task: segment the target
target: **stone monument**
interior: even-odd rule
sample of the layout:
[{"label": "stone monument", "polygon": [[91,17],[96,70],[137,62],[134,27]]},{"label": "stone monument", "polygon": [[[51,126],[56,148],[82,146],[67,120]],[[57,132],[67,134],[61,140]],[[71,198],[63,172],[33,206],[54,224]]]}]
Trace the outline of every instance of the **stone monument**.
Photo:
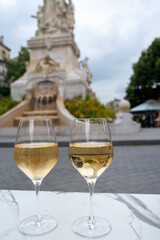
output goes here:
[{"label": "stone monument", "polygon": [[16,100],[21,100],[22,96],[35,88],[36,84],[40,82],[48,81],[52,82],[56,86],[58,86],[57,94],[61,95],[63,100],[72,98],[72,97],[81,95],[83,99],[90,90],[90,86],[92,75],[88,66],[88,58],[85,58],[84,61],[79,61],[80,53],[79,49],[74,39],[74,26],[75,22],[74,15],[74,7],[72,1],[58,0],[44,0],[43,6],[39,6],[37,14],[34,18],[36,18],[38,27],[34,37],[28,41],[28,47],[30,51],[30,61],[27,68],[27,72],[18,80],[11,84],[11,90],[12,98]]}]

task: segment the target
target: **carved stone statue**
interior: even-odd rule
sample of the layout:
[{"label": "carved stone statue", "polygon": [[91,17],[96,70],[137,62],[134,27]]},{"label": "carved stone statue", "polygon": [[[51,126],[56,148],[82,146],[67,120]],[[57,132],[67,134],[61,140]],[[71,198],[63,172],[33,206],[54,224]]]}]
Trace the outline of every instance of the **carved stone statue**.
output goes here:
[{"label": "carved stone statue", "polygon": [[67,8],[67,12],[68,26],[71,31],[73,31],[75,22],[74,15],[74,7],[71,1],[72,0],[70,0]]},{"label": "carved stone statue", "polygon": [[45,27],[44,22],[44,7],[40,6],[38,8],[37,17],[38,23],[38,27],[41,29]]},{"label": "carved stone statue", "polygon": [[86,57],[82,62],[83,71],[84,70],[86,71],[89,70],[88,63],[88,58]]},{"label": "carved stone statue", "polygon": [[39,9],[36,16],[38,23],[38,30],[36,35],[48,33],[50,34],[54,33],[73,32],[75,22],[74,17],[74,7],[71,0],[70,0],[67,4],[65,0],[44,0],[44,6],[42,7],[39,6]]},{"label": "carved stone statue", "polygon": [[87,76],[87,81],[90,85],[91,83],[92,75],[88,66],[88,58],[87,57],[80,63],[82,63],[82,67],[85,72],[86,72]]},{"label": "carved stone statue", "polygon": [[33,73],[43,73],[44,77],[46,78],[48,75],[49,74],[53,72],[56,72],[61,71],[59,64],[59,63],[56,62],[51,58],[47,55],[44,58],[40,59],[40,60],[37,64],[35,68],[32,72]]},{"label": "carved stone statue", "polygon": [[60,0],[56,3],[58,3],[59,10],[62,12],[66,12],[66,7],[67,5],[65,1],[64,0]]},{"label": "carved stone statue", "polygon": [[54,0],[44,0],[44,7],[45,13],[44,11],[45,15],[45,24],[49,26],[52,21],[54,21],[54,17],[55,18],[57,14],[56,1]]}]

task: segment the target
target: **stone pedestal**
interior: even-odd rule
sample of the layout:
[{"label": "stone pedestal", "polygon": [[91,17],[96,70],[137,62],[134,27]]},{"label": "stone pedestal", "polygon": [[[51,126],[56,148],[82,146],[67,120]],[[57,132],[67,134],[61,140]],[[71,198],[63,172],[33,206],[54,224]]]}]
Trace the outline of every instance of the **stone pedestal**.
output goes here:
[{"label": "stone pedestal", "polygon": [[56,62],[60,64],[60,68],[65,70],[67,71],[71,71],[76,68],[78,68],[78,59],[80,56],[80,52],[75,42],[72,34],[71,33],[65,34],[60,35],[62,36],[51,36],[35,37],[28,41],[28,47],[31,51],[30,58],[30,68],[33,69],[36,65],[38,61],[47,55],[48,55]]},{"label": "stone pedestal", "polygon": [[[11,90],[13,99],[20,100],[23,95],[27,93],[28,89],[31,89],[37,83],[46,79],[53,82],[59,84],[59,91],[61,95],[64,99],[69,99],[75,96],[81,95],[84,99],[85,98],[88,86],[86,79],[86,73],[79,68],[78,58],[80,54],[79,50],[72,36],[66,34],[60,37],[54,37],[50,38],[46,37],[41,38],[35,37],[28,41],[28,46],[31,51],[30,56],[30,62],[26,74],[21,78],[15,82],[11,84]],[[36,71],[36,68],[41,60],[47,56],[59,65],[59,69],[50,73],[49,72],[46,77],[44,71],[42,64],[42,69]],[[48,47],[48,43],[50,44]]]}]

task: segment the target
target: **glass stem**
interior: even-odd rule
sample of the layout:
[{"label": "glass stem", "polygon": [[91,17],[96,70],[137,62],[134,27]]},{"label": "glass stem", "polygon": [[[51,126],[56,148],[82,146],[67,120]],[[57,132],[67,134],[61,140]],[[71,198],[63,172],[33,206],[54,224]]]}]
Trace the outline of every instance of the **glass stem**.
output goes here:
[{"label": "glass stem", "polygon": [[40,204],[39,197],[40,191],[41,181],[35,181],[33,182],[34,184],[36,195],[36,213],[35,211],[36,215],[36,218],[34,222],[37,227],[39,227],[42,223],[42,219],[40,213]]},{"label": "glass stem", "polygon": [[95,220],[93,208],[93,199],[94,189],[95,183],[92,179],[92,181],[88,181],[88,185],[90,197],[90,207],[89,216],[88,223],[89,229],[93,230],[95,227]]}]

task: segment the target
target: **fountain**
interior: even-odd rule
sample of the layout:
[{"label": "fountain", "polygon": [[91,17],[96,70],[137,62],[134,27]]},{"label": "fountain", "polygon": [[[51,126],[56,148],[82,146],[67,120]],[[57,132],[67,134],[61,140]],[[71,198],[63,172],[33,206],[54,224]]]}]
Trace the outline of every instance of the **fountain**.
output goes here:
[{"label": "fountain", "polygon": [[11,94],[13,99],[17,100],[21,100],[21,96],[31,94],[30,103],[29,116],[28,116],[21,111],[21,116],[16,116],[15,120],[16,124],[20,118],[28,117],[32,115],[43,116],[51,111],[57,111],[57,116],[52,115],[53,118],[58,117],[56,121],[63,125],[71,125],[73,118],[64,106],[64,100],[73,98],[73,97],[81,95],[83,99],[85,98],[87,93],[91,91],[90,87],[92,76],[88,66],[88,59],[87,57],[79,62],[80,52],[74,38],[74,7],[72,1],[58,0],[44,0],[43,6],[39,8],[36,16],[38,24],[38,28],[34,37],[28,41],[28,47],[30,50],[30,61],[27,68],[27,72],[18,80],[11,84]]},{"label": "fountain", "polygon": [[[11,84],[11,94],[13,99],[22,101],[20,100],[25,93],[28,97],[18,105],[0,117],[0,128],[17,126],[19,120],[25,118],[30,118],[34,116],[36,118],[48,118],[53,119],[54,123],[60,125],[59,130],[63,135],[67,134],[61,126],[70,126],[74,118],[67,110],[64,105],[64,100],[73,98],[73,97],[81,95],[84,99],[87,93],[93,94],[90,87],[92,76],[88,66],[88,58],[86,57],[83,61],[79,61],[80,53],[79,49],[74,39],[74,7],[71,0],[67,1],[63,0],[44,0],[43,6],[39,8],[36,16],[38,24],[38,28],[34,37],[28,41],[28,47],[30,50],[30,61],[28,65],[26,73],[19,79]],[[132,121],[132,117],[129,112],[124,111],[120,112],[115,122],[111,126],[111,131],[114,133],[125,133],[127,128],[127,133],[139,132],[140,126],[136,123]]]},{"label": "fountain", "polygon": [[81,95],[84,99],[90,88],[92,76],[88,66],[88,58],[79,61],[80,53],[79,49],[74,39],[74,7],[72,1],[58,0],[45,0],[43,6],[39,8],[36,16],[38,24],[38,29],[36,32],[35,36],[28,41],[28,47],[30,50],[30,61],[27,68],[27,72],[18,80],[11,84],[11,90],[12,98],[17,100],[21,100],[21,95],[25,94],[32,89],[39,82],[46,81],[50,81],[57,84],[59,92],[64,101],[67,97],[67,99],[71,99],[72,97]]},{"label": "fountain", "polygon": [[53,82],[47,81],[43,81],[38,83],[37,83],[34,88],[34,100],[33,98],[34,104],[32,105],[34,105],[33,109],[36,110],[51,110],[56,109],[56,103],[57,89],[58,89],[57,85],[52,83]]},{"label": "fountain", "polygon": [[55,84],[50,81],[46,80],[44,81],[39,82],[33,87],[32,100],[32,109],[31,109],[28,111],[24,111],[22,114],[22,116],[15,117],[14,120],[14,124],[17,125],[20,119],[29,119],[33,117],[36,118],[46,118],[46,117],[53,120],[55,125],[57,125],[59,122],[59,117],[56,108],[56,100],[58,88],[56,84]]}]

